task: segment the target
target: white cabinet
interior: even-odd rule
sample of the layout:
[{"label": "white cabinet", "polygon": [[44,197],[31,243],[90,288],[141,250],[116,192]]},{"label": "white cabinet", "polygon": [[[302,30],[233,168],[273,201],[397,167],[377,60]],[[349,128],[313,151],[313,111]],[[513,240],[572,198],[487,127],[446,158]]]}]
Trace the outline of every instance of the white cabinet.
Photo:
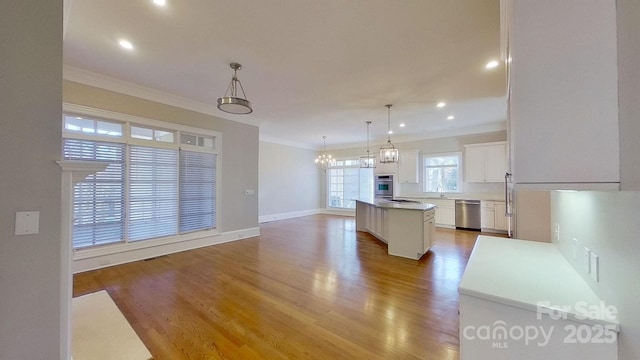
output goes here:
[{"label": "white cabinet", "polygon": [[508,66],[509,91],[508,98],[508,118],[510,153],[510,169],[515,183],[618,183],[620,179],[620,154],[618,104],[618,75],[616,19],[616,1],[551,0],[531,1],[503,0],[503,38],[508,52],[505,57],[511,60]]},{"label": "white cabinet", "polygon": [[495,222],[495,230],[508,231],[508,220],[506,216],[506,207],[505,202],[494,202]]},{"label": "white cabinet", "polygon": [[475,144],[465,145],[465,182],[500,182],[504,181],[504,177],[506,170],[506,142],[492,142],[494,143]]},{"label": "white cabinet", "polygon": [[393,204],[382,202],[370,202],[358,200],[356,204],[356,231],[367,231],[388,245],[388,254],[414,259],[420,259],[429,249],[435,241],[435,223],[434,219],[435,209],[418,204],[410,205]]},{"label": "white cabinet", "polygon": [[377,159],[376,166],[374,169],[374,174],[397,174],[398,172],[398,162],[390,163],[382,163],[378,161],[380,159]]},{"label": "white cabinet", "polygon": [[422,203],[428,203],[436,205],[437,207],[435,211],[435,222],[436,226],[440,227],[455,228],[455,201],[447,199],[423,199]]},{"label": "white cabinet", "polygon": [[494,201],[481,201],[481,229],[495,229],[495,220]]},{"label": "white cabinet", "polygon": [[505,206],[505,202],[501,201],[481,201],[481,227],[483,231],[487,231],[491,232],[494,231],[498,232],[507,231],[507,219],[505,213],[506,208]]},{"label": "white cabinet", "polygon": [[399,164],[398,174],[400,183],[419,183],[419,150],[407,150],[405,151],[401,151],[399,157]]}]

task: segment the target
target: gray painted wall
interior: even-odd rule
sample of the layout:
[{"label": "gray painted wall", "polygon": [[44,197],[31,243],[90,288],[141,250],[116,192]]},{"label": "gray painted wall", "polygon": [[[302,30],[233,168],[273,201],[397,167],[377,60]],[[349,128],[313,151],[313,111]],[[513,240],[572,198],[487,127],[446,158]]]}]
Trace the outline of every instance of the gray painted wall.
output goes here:
[{"label": "gray painted wall", "polygon": [[[640,314],[638,310],[640,295],[640,287],[637,282],[640,271],[640,263],[637,258],[640,253],[640,192],[552,192],[551,194],[551,226],[560,225],[560,241],[553,240],[565,257],[601,299],[608,305],[616,306],[619,313],[618,320],[621,326],[619,337],[619,360],[640,360]],[[581,254],[585,246],[599,256],[599,282],[594,281],[583,268]],[[578,259],[573,258],[573,237],[578,240]]]},{"label": "gray painted wall", "polygon": [[262,216],[320,209],[320,180],[324,173],[315,167],[314,159],[319,155],[317,151],[260,141],[259,158],[259,215]]},{"label": "gray painted wall", "polygon": [[[132,115],[222,132],[222,182],[221,187],[222,193],[219,205],[219,213],[218,223],[221,231],[231,231],[254,227],[258,226],[258,142],[259,130],[257,126],[248,125],[131,96],[64,80],[63,87],[63,96],[65,102]],[[257,190],[255,195],[245,195],[245,189]]]},{"label": "gray painted wall", "polygon": [[[60,159],[61,149],[62,1],[4,0],[0,3],[0,142],[0,275],[0,359],[7,360],[38,359],[59,359],[63,357],[61,343],[66,336],[60,334],[61,318],[61,228],[60,221],[61,199],[61,169],[55,161]],[[19,211],[40,211],[39,235],[14,236],[15,213]]]}]

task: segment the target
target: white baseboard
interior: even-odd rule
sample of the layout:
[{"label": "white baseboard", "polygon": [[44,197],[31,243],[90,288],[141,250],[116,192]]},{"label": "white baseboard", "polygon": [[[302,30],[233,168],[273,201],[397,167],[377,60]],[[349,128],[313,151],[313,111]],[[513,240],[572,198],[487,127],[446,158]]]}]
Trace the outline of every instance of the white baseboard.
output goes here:
[{"label": "white baseboard", "polygon": [[334,209],[332,208],[330,209],[325,209],[320,213],[325,214],[331,215],[346,216],[355,217],[355,209],[351,210]]},{"label": "white baseboard", "polygon": [[314,209],[290,212],[259,216],[258,221],[260,223],[268,222],[293,218],[312,215],[323,213],[324,209],[319,209]]},{"label": "white baseboard", "polygon": [[142,242],[132,244],[131,249],[127,250],[126,246],[115,246],[111,247],[107,246],[101,248],[91,249],[84,251],[81,250],[75,253],[72,268],[73,274],[87,271],[151,258],[178,252],[244,239],[259,236],[260,234],[259,227],[238,230],[214,234],[202,237],[197,237],[179,242],[175,241],[163,243],[162,241],[149,240],[148,246],[144,246]]}]

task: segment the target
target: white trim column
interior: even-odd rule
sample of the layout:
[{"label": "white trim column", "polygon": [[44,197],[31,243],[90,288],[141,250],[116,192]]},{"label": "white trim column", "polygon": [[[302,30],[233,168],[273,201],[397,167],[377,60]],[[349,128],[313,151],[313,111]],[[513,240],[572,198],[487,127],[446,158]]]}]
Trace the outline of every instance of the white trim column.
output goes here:
[{"label": "white trim column", "polygon": [[62,358],[71,359],[71,353],[72,330],[71,320],[71,308],[73,281],[72,280],[72,231],[73,209],[73,195],[74,185],[83,180],[90,175],[105,170],[109,163],[104,162],[82,161],[63,160],[57,162],[62,170],[61,209],[61,305],[60,313],[61,317],[60,333],[61,339],[61,350]]}]

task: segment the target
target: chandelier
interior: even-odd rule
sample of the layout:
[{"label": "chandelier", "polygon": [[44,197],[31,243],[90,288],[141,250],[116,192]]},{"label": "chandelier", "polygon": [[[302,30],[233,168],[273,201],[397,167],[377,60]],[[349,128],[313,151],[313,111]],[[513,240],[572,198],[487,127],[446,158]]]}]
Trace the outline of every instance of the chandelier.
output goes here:
[{"label": "chandelier", "polygon": [[[233,114],[250,114],[253,110],[250,101],[246,100],[246,95],[241,83],[237,77],[237,71],[241,68],[241,64],[235,62],[230,64],[230,67],[234,70],[234,74],[224,97],[218,98],[218,103],[217,107],[222,111]],[[243,97],[238,97],[237,91],[239,86]]]},{"label": "chandelier", "polygon": [[390,125],[390,109],[393,104],[389,104],[385,105],[388,110],[388,139],[387,144],[383,145],[380,149],[380,163],[390,163],[397,162],[399,157],[399,152],[397,148],[392,144],[390,138],[390,134],[392,133]]},{"label": "chandelier", "polygon": [[366,151],[367,155],[365,156],[361,156],[360,159],[360,167],[363,168],[375,168],[376,166],[376,157],[371,155],[370,156],[369,145],[369,127],[372,122],[370,121],[366,121],[367,127],[367,146]]},{"label": "chandelier", "polygon": [[331,155],[326,153],[326,136],[323,136],[323,143],[324,141],[323,149],[323,153],[315,159],[315,163],[318,168],[321,169],[325,170],[330,167],[335,165],[335,160]]}]

